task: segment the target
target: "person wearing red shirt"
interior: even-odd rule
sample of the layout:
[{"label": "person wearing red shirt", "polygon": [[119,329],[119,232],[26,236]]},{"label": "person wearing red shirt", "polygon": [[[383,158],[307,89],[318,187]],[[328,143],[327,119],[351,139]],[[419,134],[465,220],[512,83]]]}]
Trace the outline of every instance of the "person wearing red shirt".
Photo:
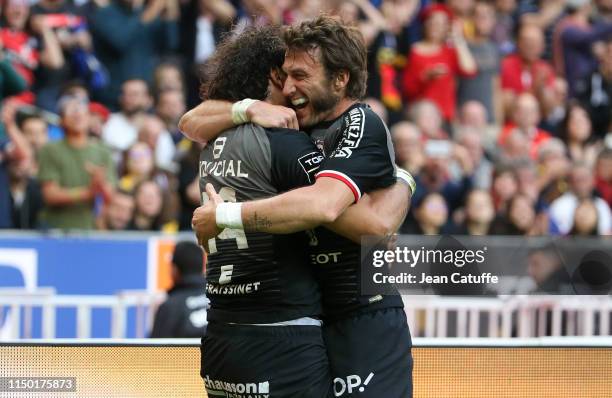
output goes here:
[{"label": "person wearing red shirt", "polygon": [[536,159],[540,145],[552,137],[549,133],[537,127],[540,121],[540,112],[537,100],[531,93],[524,93],[519,95],[515,102],[512,114],[512,121],[504,126],[499,137],[499,145],[503,147],[509,139],[512,134],[523,134],[529,141],[529,153],[524,155],[529,155],[532,159]]},{"label": "person wearing red shirt", "polygon": [[[27,0],[6,0],[4,4],[3,17],[5,23],[0,30],[0,41],[3,52],[13,67],[23,78],[29,87],[33,86],[36,70],[40,64],[50,68],[61,67],[65,61],[57,37],[41,17],[30,17],[30,7]],[[33,94],[29,92],[20,95],[19,99],[27,103],[33,102]],[[30,30],[27,29],[29,20]]]},{"label": "person wearing red shirt", "polygon": [[425,8],[420,16],[424,23],[424,39],[414,44],[409,53],[407,65],[403,72],[403,95],[413,102],[425,99],[433,101],[440,109],[445,120],[449,122],[454,119],[456,104],[456,84],[455,80],[458,75],[469,76],[474,75],[478,69],[463,36],[461,25],[454,23],[450,37],[451,45],[446,43],[449,35],[449,26],[452,19],[451,13],[445,5],[435,4]]},{"label": "person wearing red shirt", "polygon": [[505,57],[502,61],[501,68],[501,84],[504,94],[505,110],[510,110],[517,95],[528,92],[536,96],[543,106],[546,113],[554,98],[553,86],[555,81],[555,74],[551,65],[541,59],[544,48],[544,36],[542,30],[537,26],[525,23],[518,32],[517,47],[518,51]]}]

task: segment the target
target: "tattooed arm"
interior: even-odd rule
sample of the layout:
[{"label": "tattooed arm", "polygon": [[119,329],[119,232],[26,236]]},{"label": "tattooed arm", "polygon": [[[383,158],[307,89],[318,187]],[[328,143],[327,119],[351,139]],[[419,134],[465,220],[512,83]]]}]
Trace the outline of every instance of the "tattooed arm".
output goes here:
[{"label": "tattooed arm", "polygon": [[289,233],[309,229],[325,223],[333,223],[355,200],[353,195],[346,185],[334,179],[328,178],[319,178],[314,185],[296,189],[274,197],[242,204],[242,217],[244,230],[248,232]]},{"label": "tattooed arm", "polygon": [[[247,232],[263,232],[279,234],[285,234],[313,228],[319,225],[333,222],[356,200],[353,192],[343,183],[333,178],[321,177],[313,185],[293,190],[270,198],[255,201],[240,203],[241,207],[237,208],[240,212],[237,216],[242,218],[242,228]],[[236,206],[236,203],[223,203],[222,199],[215,191],[211,184],[207,184],[206,191],[210,199],[195,211],[192,221],[192,225],[200,242],[204,242],[216,236],[225,228],[241,228],[226,223],[218,218],[219,213],[217,208],[223,206]]]}]

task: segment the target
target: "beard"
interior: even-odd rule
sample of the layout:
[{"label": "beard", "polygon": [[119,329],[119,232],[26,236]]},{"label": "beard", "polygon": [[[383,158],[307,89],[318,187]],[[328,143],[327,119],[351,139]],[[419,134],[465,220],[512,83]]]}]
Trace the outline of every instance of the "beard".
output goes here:
[{"label": "beard", "polygon": [[318,115],[330,112],[341,100],[340,96],[336,94],[331,92],[324,93],[319,93],[315,96],[310,98],[310,100],[314,113]]},{"label": "beard", "polygon": [[342,99],[340,95],[334,92],[330,82],[327,80],[320,90],[318,90],[308,97],[316,120],[315,124],[324,120],[329,113],[333,111],[336,106]]}]

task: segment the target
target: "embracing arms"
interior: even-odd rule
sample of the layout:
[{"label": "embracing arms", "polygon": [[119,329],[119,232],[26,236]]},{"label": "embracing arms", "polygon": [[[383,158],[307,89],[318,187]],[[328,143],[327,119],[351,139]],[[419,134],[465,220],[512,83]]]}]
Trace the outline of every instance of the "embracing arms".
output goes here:
[{"label": "embracing arms", "polygon": [[[208,100],[203,102],[183,115],[179,122],[179,129],[185,136],[194,141],[204,143],[214,139],[222,132],[236,126],[234,112],[240,112],[241,108],[234,106],[241,102],[233,104],[227,101],[213,100]],[[275,127],[288,128],[298,130],[299,128],[297,118],[294,110],[278,105],[273,105],[263,101],[256,101],[249,105],[246,109],[242,110],[247,121],[261,126],[267,128]]]}]

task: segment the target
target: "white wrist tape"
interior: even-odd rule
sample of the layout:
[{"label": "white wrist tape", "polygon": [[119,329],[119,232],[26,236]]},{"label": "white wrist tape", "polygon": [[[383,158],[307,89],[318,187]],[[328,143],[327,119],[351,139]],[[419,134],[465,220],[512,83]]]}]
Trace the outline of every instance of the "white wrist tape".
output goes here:
[{"label": "white wrist tape", "polygon": [[416,182],[412,175],[407,171],[403,169],[398,167],[397,170],[397,178],[408,185],[411,191],[411,195],[414,195],[416,191]]},{"label": "white wrist tape", "polygon": [[243,225],[241,213],[241,209],[242,203],[220,203],[216,208],[216,223],[218,227],[223,229],[227,228],[234,229],[243,229]]},{"label": "white wrist tape", "polygon": [[232,121],[235,125],[243,124],[249,122],[249,120],[246,113],[249,106],[258,101],[258,100],[251,99],[247,98],[240,101],[236,102],[232,105],[232,109],[231,113]]}]

